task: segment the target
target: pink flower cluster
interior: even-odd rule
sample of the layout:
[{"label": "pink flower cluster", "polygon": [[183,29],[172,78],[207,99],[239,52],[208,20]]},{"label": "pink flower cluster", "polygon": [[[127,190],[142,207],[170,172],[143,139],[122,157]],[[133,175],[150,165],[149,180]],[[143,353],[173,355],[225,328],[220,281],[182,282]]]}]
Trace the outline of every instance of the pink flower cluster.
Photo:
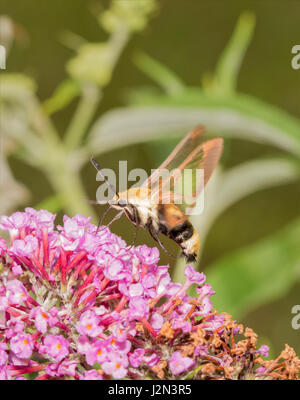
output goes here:
[{"label": "pink flower cluster", "polygon": [[[201,319],[201,329],[212,333],[221,328],[225,317],[213,312],[210,297],[214,293],[206,282],[204,274],[195,271],[189,264],[185,270],[186,281],[184,285],[171,282],[167,266],[158,266],[159,252],[146,246],[128,247],[124,241],[104,226],[97,231],[97,227],[90,223],[90,219],[79,215],[63,218],[63,226],[54,227],[55,216],[48,211],[26,208],[25,212],[17,212],[9,217],[1,217],[1,229],[10,232],[10,245],[0,238],[0,379],[74,379],[79,380],[133,378],[149,376],[163,366],[170,378],[189,373],[195,366],[195,357],[184,356],[171,346],[167,352],[159,343],[171,332],[172,338],[196,332]],[[197,287],[198,299],[188,296],[187,291],[194,283]],[[206,350],[199,344],[194,353],[201,355]]]}]

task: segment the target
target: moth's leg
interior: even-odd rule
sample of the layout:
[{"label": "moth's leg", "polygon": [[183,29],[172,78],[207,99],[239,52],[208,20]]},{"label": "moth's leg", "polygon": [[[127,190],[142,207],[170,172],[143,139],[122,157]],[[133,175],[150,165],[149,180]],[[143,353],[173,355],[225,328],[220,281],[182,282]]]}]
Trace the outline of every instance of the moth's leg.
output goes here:
[{"label": "moth's leg", "polygon": [[108,227],[114,222],[120,218],[124,212],[123,210],[119,212],[106,226],[107,227]]},{"label": "moth's leg", "polygon": [[148,228],[149,232],[152,237],[160,246],[165,253],[172,258],[176,259],[176,257],[167,250],[161,242],[159,238],[158,233],[152,226],[149,226]]},{"label": "moth's leg", "polygon": [[136,208],[133,208],[134,219],[135,229],[134,238],[131,245],[127,248],[130,249],[135,245],[137,237],[137,234],[139,226],[139,220]]}]

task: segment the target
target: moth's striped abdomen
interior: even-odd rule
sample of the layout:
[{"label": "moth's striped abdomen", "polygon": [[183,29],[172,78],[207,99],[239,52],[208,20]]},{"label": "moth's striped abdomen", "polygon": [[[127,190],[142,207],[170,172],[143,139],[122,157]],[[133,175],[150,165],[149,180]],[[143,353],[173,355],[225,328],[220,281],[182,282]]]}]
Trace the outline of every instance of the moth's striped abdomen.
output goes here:
[{"label": "moth's striped abdomen", "polygon": [[183,254],[187,259],[189,261],[195,261],[199,250],[200,244],[199,235],[195,230],[193,226],[189,221],[183,214],[179,208],[175,204],[171,204],[165,205],[161,204],[158,208],[158,213],[160,224],[160,231],[165,234],[177,243],[182,249]]},{"label": "moth's striped abdomen", "polygon": [[195,261],[199,250],[200,242],[198,233],[194,229],[193,225],[186,219],[184,222],[172,228],[168,235],[172,239],[179,244],[182,249],[183,254],[184,254],[189,262]]}]

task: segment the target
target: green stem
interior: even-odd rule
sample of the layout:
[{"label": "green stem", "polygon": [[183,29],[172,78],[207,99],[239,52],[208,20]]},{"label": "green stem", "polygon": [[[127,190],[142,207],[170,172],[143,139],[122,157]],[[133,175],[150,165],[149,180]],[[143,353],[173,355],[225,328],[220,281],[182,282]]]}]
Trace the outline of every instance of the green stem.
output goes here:
[{"label": "green stem", "polygon": [[96,222],[97,221],[97,217],[93,209],[89,204],[86,194],[82,186],[80,178],[79,173],[73,171],[64,164],[59,168],[57,163],[54,167],[47,169],[46,173],[56,193],[59,193],[61,202],[64,208],[68,214],[73,215],[80,213],[86,216],[92,216],[93,221]]},{"label": "green stem", "polygon": [[73,149],[80,145],[82,139],[93,117],[100,100],[101,92],[94,84],[85,84],[82,91],[82,96],[78,105],[78,107],[72,119],[69,127],[65,135],[65,144],[68,149]]},{"label": "green stem", "polygon": [[[82,92],[82,97],[68,129],[65,135],[65,144],[68,149],[73,149],[80,145],[83,137],[92,119],[100,100],[101,90],[95,85],[91,83],[85,83]],[[114,69],[121,54],[129,39],[129,32],[125,27],[121,26],[119,29],[112,33],[108,43],[112,50],[111,52],[112,62],[112,70]]]},{"label": "green stem", "polygon": [[112,62],[113,70],[120,57],[123,50],[128,42],[129,38],[130,38],[130,34],[128,30],[125,26],[119,26],[119,28],[110,35],[109,42],[108,42],[112,49]]},{"label": "green stem", "polygon": [[60,144],[60,139],[59,135],[57,131],[53,125],[52,122],[45,113],[40,103],[37,99],[35,99],[31,110],[28,110],[32,116],[32,125],[34,128],[34,130],[43,141],[45,145],[45,147],[50,146],[56,146]]}]

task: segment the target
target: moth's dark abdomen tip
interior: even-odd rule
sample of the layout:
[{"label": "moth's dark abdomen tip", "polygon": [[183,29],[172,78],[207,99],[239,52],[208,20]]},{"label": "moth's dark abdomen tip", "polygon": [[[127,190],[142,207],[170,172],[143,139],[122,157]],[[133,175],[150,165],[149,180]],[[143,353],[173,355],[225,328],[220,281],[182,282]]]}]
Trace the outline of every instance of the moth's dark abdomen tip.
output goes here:
[{"label": "moth's dark abdomen tip", "polygon": [[194,254],[185,254],[185,255],[187,262],[195,262],[196,260],[196,255]]},{"label": "moth's dark abdomen tip", "polygon": [[197,258],[197,255],[195,254],[189,254],[182,252],[180,255],[180,257],[184,257],[185,258],[187,262],[195,262]]}]

